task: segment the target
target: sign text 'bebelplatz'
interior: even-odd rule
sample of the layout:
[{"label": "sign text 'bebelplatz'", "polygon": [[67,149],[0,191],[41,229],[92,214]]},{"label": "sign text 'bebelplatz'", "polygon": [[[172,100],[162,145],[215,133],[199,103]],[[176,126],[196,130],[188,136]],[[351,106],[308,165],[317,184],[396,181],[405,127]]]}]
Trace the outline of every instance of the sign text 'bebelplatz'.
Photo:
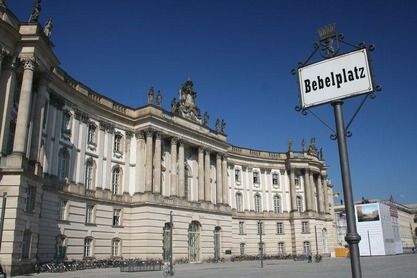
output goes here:
[{"label": "sign text 'bebelplatz'", "polygon": [[366,48],[355,51],[329,59],[318,62],[298,69],[298,73],[301,96],[301,107],[306,108],[333,101],[350,97],[361,94],[367,93],[373,91],[372,81]]}]

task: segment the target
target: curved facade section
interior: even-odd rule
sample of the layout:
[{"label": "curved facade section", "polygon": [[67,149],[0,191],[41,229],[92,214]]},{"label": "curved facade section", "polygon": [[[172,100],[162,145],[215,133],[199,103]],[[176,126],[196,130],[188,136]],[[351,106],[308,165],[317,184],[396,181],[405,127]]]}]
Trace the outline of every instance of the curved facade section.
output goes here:
[{"label": "curved facade section", "polygon": [[[1,168],[0,193],[7,193],[7,199],[0,256],[3,266],[11,274],[30,272],[34,263],[65,259],[102,258],[115,257],[168,258],[170,254],[169,235],[173,229],[173,258],[197,262],[215,258],[245,255],[257,255],[260,247],[259,232],[264,236],[264,255],[299,254],[310,252],[329,254],[333,249],[335,242],[331,185],[327,181],[327,169],[313,141],[307,150],[293,151],[290,144],[288,151],[281,153],[258,151],[232,145],[227,141],[224,122],[217,121],[214,128],[209,128],[207,115],[201,115],[195,100],[196,93],[190,80],[186,81],[179,92],[178,101],[171,102],[170,112],[161,107],[161,96],[149,89],[147,106],[136,108],[125,106],[95,92],[83,84],[73,79],[59,67],[59,62],[53,51],[48,26],[42,27],[35,21],[28,23],[19,22],[5,6],[0,6],[0,66],[0,101],[1,107],[0,128]],[[172,227],[170,220],[171,210],[174,218]]]}]

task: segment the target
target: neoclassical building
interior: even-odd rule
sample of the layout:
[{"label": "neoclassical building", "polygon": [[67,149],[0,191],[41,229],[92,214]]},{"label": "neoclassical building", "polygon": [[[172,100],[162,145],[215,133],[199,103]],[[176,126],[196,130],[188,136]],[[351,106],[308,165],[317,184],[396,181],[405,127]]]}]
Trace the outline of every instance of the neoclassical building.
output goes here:
[{"label": "neoclassical building", "polygon": [[[40,7],[37,0],[29,22],[22,22],[13,15],[4,1],[0,1],[0,164],[0,194],[7,193],[0,253],[0,263],[13,275],[30,271],[35,263],[62,259],[105,258],[113,257],[170,258],[170,234],[173,230],[173,258],[198,262],[213,258],[258,254],[261,246],[265,255],[316,253],[330,254],[336,244],[332,186],[328,183],[326,166],[313,141],[299,151],[294,150],[290,141],[288,150],[281,152],[261,151],[235,146],[227,141],[224,121],[217,121],[214,128],[209,127],[207,114],[201,115],[195,100],[196,96],[192,81],[188,80],[182,85],[177,99],[172,101],[168,110],[163,108],[161,94],[149,88],[146,105],[134,108],[116,102],[96,92],[74,79],[60,67],[50,39],[52,25],[50,20],[43,28],[38,22]],[[172,211],[173,225],[169,222]]]}]

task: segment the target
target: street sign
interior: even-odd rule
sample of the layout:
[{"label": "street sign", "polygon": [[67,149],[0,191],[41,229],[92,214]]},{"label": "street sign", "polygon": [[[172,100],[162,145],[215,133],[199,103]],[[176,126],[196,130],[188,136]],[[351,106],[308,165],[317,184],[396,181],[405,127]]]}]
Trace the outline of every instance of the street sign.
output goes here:
[{"label": "street sign", "polygon": [[334,101],[343,99],[373,91],[373,86],[371,72],[366,49],[362,49],[351,52],[302,67],[298,69],[298,74],[300,89],[301,106],[303,109]]}]

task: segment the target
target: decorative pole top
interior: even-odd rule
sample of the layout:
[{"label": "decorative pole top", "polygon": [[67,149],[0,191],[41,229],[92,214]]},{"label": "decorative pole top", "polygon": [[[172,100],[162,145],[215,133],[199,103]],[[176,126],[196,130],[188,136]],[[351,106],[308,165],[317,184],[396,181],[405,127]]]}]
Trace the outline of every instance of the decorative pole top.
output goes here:
[{"label": "decorative pole top", "polygon": [[[329,58],[334,57],[337,53],[339,49],[336,30],[336,24],[332,23],[334,24],[329,24],[319,28],[318,33],[320,38],[321,54],[324,58]],[[337,45],[333,45],[336,41]]]},{"label": "decorative pole top", "polygon": [[31,23],[38,23],[39,18],[41,9],[41,5],[40,4],[41,0],[35,0],[35,3],[30,16],[29,21]]}]

